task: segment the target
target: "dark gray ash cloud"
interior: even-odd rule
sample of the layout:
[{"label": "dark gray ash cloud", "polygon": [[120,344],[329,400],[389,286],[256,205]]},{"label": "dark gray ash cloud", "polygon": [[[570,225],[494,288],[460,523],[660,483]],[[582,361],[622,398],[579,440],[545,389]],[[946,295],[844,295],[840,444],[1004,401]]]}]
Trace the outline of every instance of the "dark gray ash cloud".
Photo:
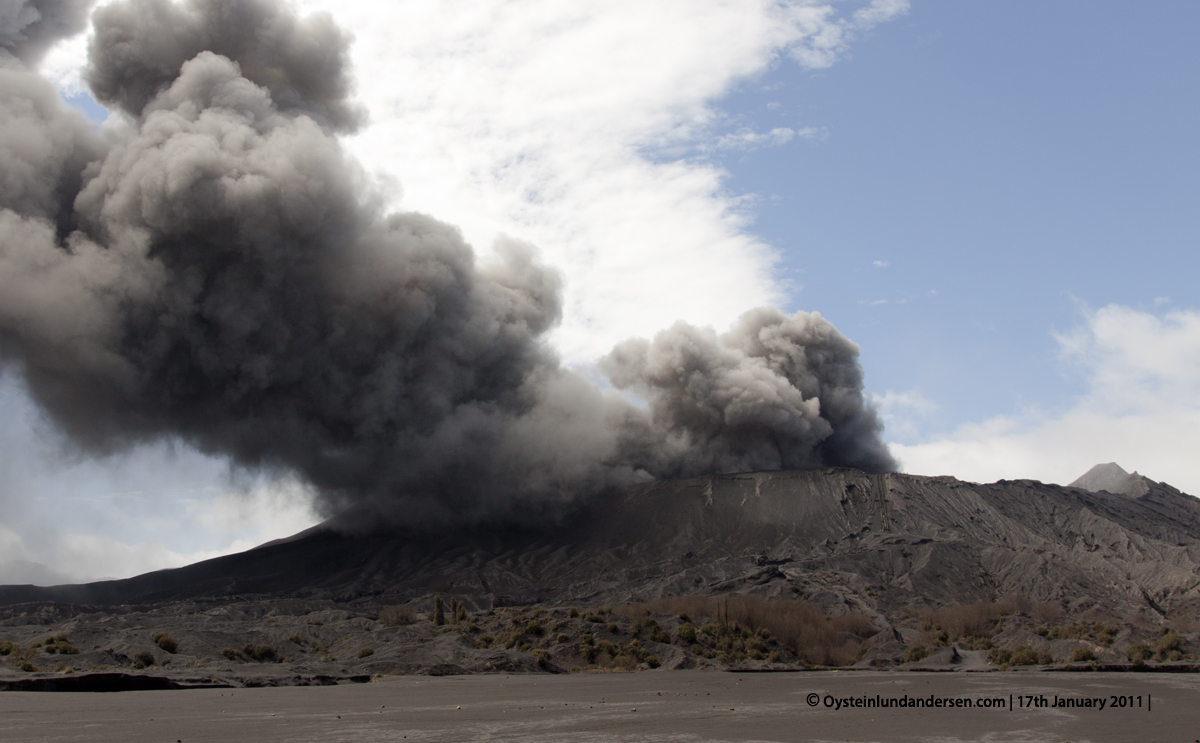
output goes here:
[{"label": "dark gray ash cloud", "polygon": [[55,41],[77,34],[86,27],[88,12],[94,0],[4,0],[0,5],[0,47],[4,54],[13,56],[27,64],[35,64]]},{"label": "dark gray ash cloud", "polygon": [[[97,10],[87,79],[98,99],[125,113],[126,121],[99,134],[63,105],[31,66],[51,31],[5,32],[0,78],[0,359],[21,371],[34,398],[77,446],[99,454],[160,438],[176,438],[241,466],[297,472],[315,486],[328,513],[349,509],[407,522],[531,518],[608,488],[659,477],[830,465],[881,471],[896,468],[879,437],[882,425],[864,401],[857,347],[820,316],[754,309],[724,336],[681,323],[650,340],[627,340],[600,363],[617,390],[603,390],[561,364],[544,339],[561,314],[561,278],[526,243],[502,238],[492,260],[480,262],[455,227],[421,214],[387,212],[364,172],[342,149],[336,136],[362,123],[361,109],[352,102],[347,37],[327,16],[298,18],[274,0],[125,0]],[[45,25],[64,34],[76,29],[78,5],[27,2],[13,18],[56,9],[72,21]]]}]

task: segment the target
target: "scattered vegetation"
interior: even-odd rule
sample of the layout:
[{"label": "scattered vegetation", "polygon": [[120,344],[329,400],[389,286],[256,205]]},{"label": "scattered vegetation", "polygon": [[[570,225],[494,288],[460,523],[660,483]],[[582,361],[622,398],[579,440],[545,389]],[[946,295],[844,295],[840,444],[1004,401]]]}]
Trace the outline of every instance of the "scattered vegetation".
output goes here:
[{"label": "scattered vegetation", "polygon": [[298,634],[293,634],[288,637],[289,641],[299,646],[303,646],[304,642],[303,638]]},{"label": "scattered vegetation", "polygon": [[9,641],[0,641],[0,656],[8,656],[19,652],[20,646]]},{"label": "scattered vegetation", "polygon": [[442,599],[440,595],[435,596],[434,605],[434,611],[431,618],[432,623],[437,626],[443,626],[446,622],[444,608],[444,604]]},{"label": "scattered vegetation", "polygon": [[989,662],[1000,665],[1002,669],[1013,666],[1046,665],[1054,662],[1053,656],[1046,652],[1037,652],[1027,645],[1019,645],[1015,648],[1010,650],[1005,648],[993,648],[988,655]]},{"label": "scattered vegetation", "polygon": [[1182,636],[1164,627],[1158,641],[1152,645],[1146,642],[1134,643],[1127,648],[1126,655],[1129,660],[1136,665],[1141,665],[1148,661],[1155,660],[1160,662],[1181,660],[1184,656],[1182,652],[1183,642]]},{"label": "scattered vegetation", "polygon": [[[853,612],[830,618],[815,607],[800,600],[768,599],[756,596],[734,594],[722,597],[695,596],[668,598],[618,608],[618,612],[631,617],[643,617],[649,613],[674,614],[689,618],[676,632],[679,640],[704,656],[726,660],[769,659],[772,644],[785,646],[800,659],[812,664],[835,666],[852,664],[860,656],[862,639],[875,634],[876,630],[865,616]],[[696,617],[706,617],[717,621],[698,627],[694,622]]]},{"label": "scattered vegetation", "polygon": [[240,650],[228,646],[222,650],[222,655],[230,661],[239,662],[255,661],[260,662],[281,662],[281,658],[273,646],[262,644],[247,644]]},{"label": "scattered vegetation", "polygon": [[1118,632],[1118,627],[1105,625],[1099,622],[1092,623],[1082,622],[1068,625],[1049,627],[1044,625],[1037,627],[1035,631],[1038,635],[1051,640],[1069,639],[1093,641],[1106,647],[1111,645],[1113,638]]},{"label": "scattered vegetation", "polygon": [[370,647],[362,647],[358,652],[356,657],[361,660],[368,657],[373,655],[375,651]]},{"label": "scattered vegetation", "polygon": [[922,617],[922,628],[933,634],[939,644],[948,644],[952,642],[961,641],[970,644],[991,638],[999,629],[999,624],[1005,616],[1020,612],[1027,612],[1031,607],[1030,602],[1019,596],[1010,596],[995,602],[991,601],[981,601],[970,604],[955,605],[925,613]]},{"label": "scattered vegetation", "polygon": [[32,647],[41,649],[45,654],[58,654],[69,655],[78,654],[79,650],[69,642],[67,633],[59,633],[40,642],[34,643]]}]

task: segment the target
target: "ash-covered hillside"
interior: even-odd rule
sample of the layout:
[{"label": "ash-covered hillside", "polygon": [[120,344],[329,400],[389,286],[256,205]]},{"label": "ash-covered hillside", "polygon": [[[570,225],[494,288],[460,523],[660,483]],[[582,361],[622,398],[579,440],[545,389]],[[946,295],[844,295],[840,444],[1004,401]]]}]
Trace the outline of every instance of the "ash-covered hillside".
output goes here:
[{"label": "ash-covered hillside", "polygon": [[907,607],[960,604],[1018,594],[1033,601],[1055,603],[1072,614],[1095,608],[1119,616],[1168,617],[1200,604],[1200,501],[1167,485],[1140,478],[1146,491],[1136,496],[1020,480],[977,485],[946,477],[878,474],[838,468],[704,477],[647,484],[599,498],[550,528],[347,535],[326,526],[247,552],[120,581],[58,587],[0,586],[0,605],[47,602],[109,606],[203,599],[298,598],[362,605],[429,604],[436,593],[477,610],[514,604],[601,605],[671,596],[753,593],[769,597],[802,598],[834,614],[856,609],[870,616],[889,616]]}]

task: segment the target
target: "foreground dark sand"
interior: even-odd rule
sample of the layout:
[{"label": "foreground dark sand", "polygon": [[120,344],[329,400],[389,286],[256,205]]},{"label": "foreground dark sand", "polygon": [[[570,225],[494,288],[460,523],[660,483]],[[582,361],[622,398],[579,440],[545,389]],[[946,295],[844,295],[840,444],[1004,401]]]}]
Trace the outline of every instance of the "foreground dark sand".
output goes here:
[{"label": "foreground dark sand", "polygon": [[[820,672],[766,674],[662,671],[638,673],[384,678],[373,683],[337,686],[110,693],[0,693],[3,741],[221,741],[467,741],[490,740],[545,741],[1023,741],[1192,741],[1200,737],[1200,675],[1131,673],[952,673]],[[827,709],[823,697],[904,696],[1013,699],[1014,709]],[[1134,696],[1133,708],[1078,709],[1020,708],[1017,695],[1074,699]],[[809,694],[819,695],[817,707],[808,704]]]}]

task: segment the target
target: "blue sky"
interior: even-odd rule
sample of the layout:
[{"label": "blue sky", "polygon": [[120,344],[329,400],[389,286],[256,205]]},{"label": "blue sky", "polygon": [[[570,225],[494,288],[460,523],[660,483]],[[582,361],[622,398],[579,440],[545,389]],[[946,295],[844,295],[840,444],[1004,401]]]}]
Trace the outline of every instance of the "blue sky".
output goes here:
[{"label": "blue sky", "polygon": [[[1195,281],[1200,272],[1200,44],[1200,4],[855,0],[826,5],[768,0],[674,0],[545,5],[534,0],[472,0],[468,4],[300,1],[305,9],[325,9],[354,32],[359,91],[373,124],[345,144],[388,191],[395,208],[422,210],[459,225],[483,256],[498,233],[530,240],[567,278],[567,311],[555,341],[567,362],[583,368],[620,338],[652,334],[677,319],[722,327],[756,304],[820,312],[861,345],[868,388],[886,416],[886,437],[909,472],[985,481],[1019,476],[1066,483],[1097,462],[1110,461],[1200,493],[1200,478],[1189,464],[1200,439],[1200,320]],[[240,549],[305,528],[314,521],[302,484],[229,470],[179,443],[147,447],[102,461],[69,459],[11,373],[0,379],[0,432],[9,478],[0,489],[0,581],[14,561],[40,562],[70,579],[126,575]],[[56,48],[42,69],[71,103],[98,120],[105,117],[80,84],[86,37]]]},{"label": "blue sky", "polygon": [[861,345],[870,388],[876,391],[918,389],[940,407],[919,428],[926,435],[1025,406],[1062,408],[1083,392],[1085,380],[1060,354],[1051,330],[1065,331],[1081,322],[1081,307],[1118,303],[1155,312],[1170,307],[1196,307],[1200,257],[1200,152],[1195,139],[1200,123],[1200,4],[1146,3],[1116,11],[1112,5],[1077,2],[960,3],[915,1],[907,16],[879,27],[834,66],[814,73],[782,62],[722,102],[728,110],[764,128],[781,125],[818,128],[820,137],[725,160],[731,190],[761,193],[754,230],[784,251],[782,269],[801,289],[788,298],[790,309],[818,309]]}]

